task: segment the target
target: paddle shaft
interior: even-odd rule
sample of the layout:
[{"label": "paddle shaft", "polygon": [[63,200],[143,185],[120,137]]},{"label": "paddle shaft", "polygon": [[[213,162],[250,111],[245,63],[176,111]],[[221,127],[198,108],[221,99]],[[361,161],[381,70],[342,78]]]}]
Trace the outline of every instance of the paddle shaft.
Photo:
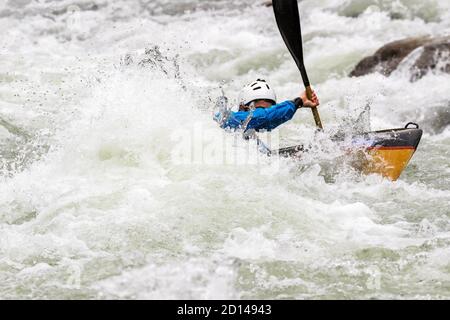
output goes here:
[{"label": "paddle shaft", "polygon": [[[317,107],[313,107],[315,108],[311,108],[316,125],[320,130],[323,130],[323,126],[321,120]],[[311,100],[312,98],[312,90],[311,86],[307,86],[306,88],[306,92],[307,98]]]},{"label": "paddle shaft", "polygon": [[[303,57],[302,37],[299,13],[297,0],[273,0],[273,7],[277,24],[283,39],[297,65],[302,77],[308,99],[312,99],[312,91],[304,64]],[[317,127],[322,130],[323,128],[319,113],[316,107],[311,108],[314,118]]]}]

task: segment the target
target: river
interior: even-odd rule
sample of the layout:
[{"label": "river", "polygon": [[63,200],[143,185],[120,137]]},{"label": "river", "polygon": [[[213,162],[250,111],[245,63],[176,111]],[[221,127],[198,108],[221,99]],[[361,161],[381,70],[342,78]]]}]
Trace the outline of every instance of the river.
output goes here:
[{"label": "river", "polygon": [[[424,136],[414,158],[399,180],[392,182],[375,175],[363,176],[343,163],[337,164],[334,153],[319,147],[302,161],[262,158],[241,139],[223,132],[212,120],[212,111],[221,86],[234,107],[240,87],[260,76],[274,85],[280,100],[295,98],[301,89],[301,77],[278,32],[272,10],[257,1],[191,0],[66,0],[60,1],[0,0],[0,234],[0,299],[433,299],[450,299],[450,127],[439,125],[439,119],[450,116],[450,75],[433,71],[415,83],[409,81],[410,75],[399,71],[386,78],[378,73],[352,79],[347,75],[359,61],[390,41],[421,35],[441,36],[450,33],[450,3],[445,0],[306,0],[299,2],[304,36],[305,63],[313,85],[322,103],[319,109],[327,133],[351,125],[366,106],[370,106],[370,130],[402,127],[411,120],[424,127]],[[272,133],[273,142],[283,146],[325,140],[315,134],[313,118],[309,110],[300,110],[292,121]],[[219,145],[235,157],[211,161],[206,154]]]}]

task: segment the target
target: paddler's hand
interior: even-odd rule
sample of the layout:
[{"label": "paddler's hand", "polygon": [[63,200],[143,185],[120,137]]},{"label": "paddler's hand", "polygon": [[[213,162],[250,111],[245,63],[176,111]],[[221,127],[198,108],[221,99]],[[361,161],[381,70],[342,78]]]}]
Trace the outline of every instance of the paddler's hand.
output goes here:
[{"label": "paddler's hand", "polygon": [[307,97],[306,91],[305,91],[301,94],[300,98],[302,99],[303,103],[303,107],[308,108],[314,108],[319,106],[320,104],[319,100],[315,92],[313,90],[312,93],[312,98],[310,101]]}]

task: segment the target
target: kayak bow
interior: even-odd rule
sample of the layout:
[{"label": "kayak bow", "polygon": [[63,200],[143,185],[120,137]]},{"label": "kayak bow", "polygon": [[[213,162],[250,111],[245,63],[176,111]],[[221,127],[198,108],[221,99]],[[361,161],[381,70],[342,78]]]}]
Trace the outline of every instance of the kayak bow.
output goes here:
[{"label": "kayak bow", "polygon": [[[354,135],[350,141],[339,140],[335,140],[345,152],[352,160],[351,165],[365,174],[379,174],[393,181],[397,180],[409,163],[415,152],[420,142],[423,132],[416,124],[416,128],[409,128],[409,123],[406,128],[377,131]],[[277,150],[272,154],[278,154],[285,157],[300,157],[303,153],[309,151],[304,146],[300,145]]]}]

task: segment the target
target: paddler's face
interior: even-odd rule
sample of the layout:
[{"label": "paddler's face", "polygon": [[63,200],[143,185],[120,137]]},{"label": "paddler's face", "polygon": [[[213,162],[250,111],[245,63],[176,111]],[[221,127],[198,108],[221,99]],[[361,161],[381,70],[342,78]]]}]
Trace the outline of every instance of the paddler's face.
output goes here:
[{"label": "paddler's face", "polygon": [[264,100],[259,100],[255,101],[255,108],[268,108],[272,106],[274,104],[270,101]]},{"label": "paddler's face", "polygon": [[[273,106],[273,102],[266,100],[257,100],[252,103],[254,103],[253,107],[256,108],[268,108],[272,106]],[[251,109],[250,106],[241,105],[239,109],[241,111],[248,111]]]}]

